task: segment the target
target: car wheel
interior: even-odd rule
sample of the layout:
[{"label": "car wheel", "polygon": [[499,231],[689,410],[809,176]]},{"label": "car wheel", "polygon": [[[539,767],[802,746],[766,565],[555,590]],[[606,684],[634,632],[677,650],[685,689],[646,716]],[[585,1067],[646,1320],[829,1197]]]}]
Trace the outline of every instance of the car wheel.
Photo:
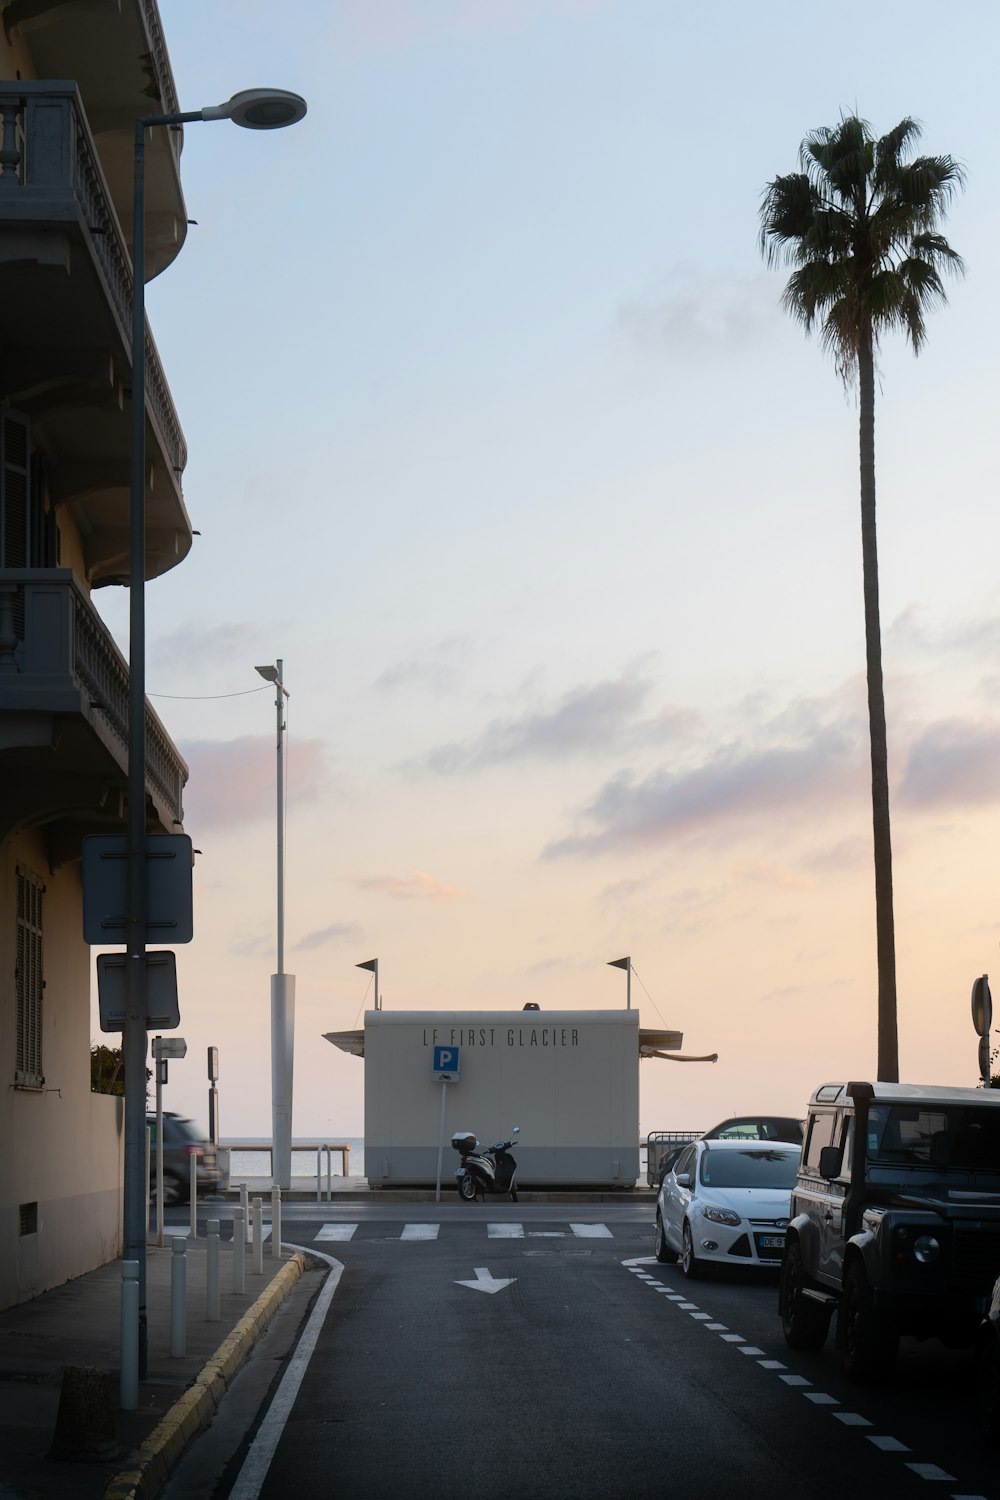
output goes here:
[{"label": "car wheel", "polygon": [[899,1335],[875,1307],[873,1294],[861,1261],[855,1261],[848,1270],[843,1295],[838,1312],[837,1339],[844,1371],[848,1378],[857,1383],[871,1383],[887,1376],[892,1370],[898,1350]]},{"label": "car wheel", "polygon": [[682,1271],[687,1278],[693,1280],[700,1279],[704,1273],[704,1268],[695,1253],[692,1234],[689,1222],[685,1221],[683,1228],[682,1241],[681,1263]]},{"label": "car wheel", "polygon": [[477,1188],[475,1179],[468,1175],[459,1179],[458,1188],[459,1194],[462,1199],[466,1201],[472,1201],[476,1198]]},{"label": "car wheel", "polygon": [[826,1341],[831,1315],[828,1308],[806,1296],[807,1279],[803,1263],[801,1247],[793,1242],[786,1250],[781,1269],[779,1299],[785,1341],[790,1348],[800,1350],[819,1350]]},{"label": "car wheel", "polygon": [[164,1202],[166,1206],[181,1204],[188,1200],[188,1188],[178,1177],[172,1174],[164,1174]]},{"label": "car wheel", "polygon": [[677,1253],[670,1248],[666,1241],[660,1212],[657,1210],[655,1225],[654,1250],[656,1260],[663,1264],[675,1264],[678,1258]]}]

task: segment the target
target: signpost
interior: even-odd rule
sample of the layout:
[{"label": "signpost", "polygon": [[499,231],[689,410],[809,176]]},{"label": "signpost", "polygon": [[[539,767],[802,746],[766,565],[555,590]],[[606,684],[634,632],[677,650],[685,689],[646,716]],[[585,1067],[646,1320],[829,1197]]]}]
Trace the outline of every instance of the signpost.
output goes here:
[{"label": "signpost", "polygon": [[162,1088],[167,1079],[167,1059],[172,1058],[183,1058],[186,1054],[186,1040],[182,1038],[165,1038],[158,1035],[152,1039],[152,1054],[155,1062],[156,1076],[156,1197],[157,1247],[164,1247],[164,1196],[163,1167]]},{"label": "signpost", "polygon": [[458,1081],[460,1065],[460,1046],[435,1046],[433,1050],[432,1077],[441,1082],[441,1096],[435,1201],[440,1203],[441,1195],[442,1162],[445,1132],[446,1092],[449,1083]]},{"label": "signpost", "polygon": [[992,1003],[988,977],[984,975],[974,982],[971,1001],[973,1024],[980,1038],[979,1049],[979,1066],[984,1087],[989,1088],[991,1084],[990,1061],[990,1033],[992,1017]]}]

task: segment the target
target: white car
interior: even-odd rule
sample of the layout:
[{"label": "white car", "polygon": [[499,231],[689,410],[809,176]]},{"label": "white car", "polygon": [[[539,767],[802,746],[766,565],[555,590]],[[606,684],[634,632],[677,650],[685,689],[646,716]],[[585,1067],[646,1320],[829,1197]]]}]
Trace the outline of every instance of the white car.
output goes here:
[{"label": "white car", "polygon": [[791,1191],[795,1183],[801,1152],[800,1146],[778,1141],[699,1139],[683,1150],[664,1179],[657,1199],[655,1245],[656,1259],[664,1264],[679,1261],[688,1278],[698,1278],[707,1264],[775,1268],[780,1265],[789,1217]]}]

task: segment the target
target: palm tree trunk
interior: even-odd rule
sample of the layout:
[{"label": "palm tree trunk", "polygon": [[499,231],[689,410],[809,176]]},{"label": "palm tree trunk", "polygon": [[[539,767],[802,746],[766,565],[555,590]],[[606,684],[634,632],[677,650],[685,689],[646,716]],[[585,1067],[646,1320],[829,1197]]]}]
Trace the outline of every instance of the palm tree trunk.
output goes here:
[{"label": "palm tree trunk", "polygon": [[876,527],[874,446],[874,364],[871,331],[859,349],[860,442],[860,471],[863,571],[869,721],[871,754],[878,991],[877,1080],[897,1083],[899,1079],[892,869],[888,784],[887,741],[881,652]]}]

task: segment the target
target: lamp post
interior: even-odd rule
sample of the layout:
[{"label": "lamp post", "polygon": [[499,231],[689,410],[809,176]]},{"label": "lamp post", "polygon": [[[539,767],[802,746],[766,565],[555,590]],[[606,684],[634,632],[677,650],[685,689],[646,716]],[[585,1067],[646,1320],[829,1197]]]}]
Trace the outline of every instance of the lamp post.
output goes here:
[{"label": "lamp post", "polygon": [[271,977],[272,1185],[288,1191],[291,1181],[291,1139],[294,1039],[294,977],[284,973],[284,772],[283,768],[284,700],[289,694],[282,681],[283,660],[279,658],[275,665],[257,666],[255,670],[276,688],[277,752],[277,972]]},{"label": "lamp post", "polygon": [[[226,103],[197,111],[143,116],[136,119],[134,145],[132,285],[132,419],[130,489],[130,628],[129,653],[126,963],[127,1002],[123,1030],[125,1088],[124,1211],[124,1261],[138,1263],[138,1327],[123,1327],[123,1346],[138,1350],[138,1378],[145,1378],[147,1359],[145,1204],[148,1188],[146,1161],[146,1095],[147,1009],[146,1005],[145,626],[145,384],[146,332],[144,302],[144,167],[146,130],[158,126],[172,127],[204,120],[228,119],[248,129],[273,129],[298,122],[306,113],[306,103],[299,95],[279,90],[256,89],[239,92]],[[127,1385],[123,1361],[123,1390]]]},{"label": "lamp post", "polygon": [[630,957],[626,956],[617,960],[608,961],[608,966],[616,967],[627,971],[627,1002],[626,1009],[631,1010],[631,962]]},{"label": "lamp post", "polygon": [[378,964],[378,957],[373,959],[355,964],[358,968],[372,973],[374,977],[374,1009],[378,1011],[381,1007],[379,993]]}]

